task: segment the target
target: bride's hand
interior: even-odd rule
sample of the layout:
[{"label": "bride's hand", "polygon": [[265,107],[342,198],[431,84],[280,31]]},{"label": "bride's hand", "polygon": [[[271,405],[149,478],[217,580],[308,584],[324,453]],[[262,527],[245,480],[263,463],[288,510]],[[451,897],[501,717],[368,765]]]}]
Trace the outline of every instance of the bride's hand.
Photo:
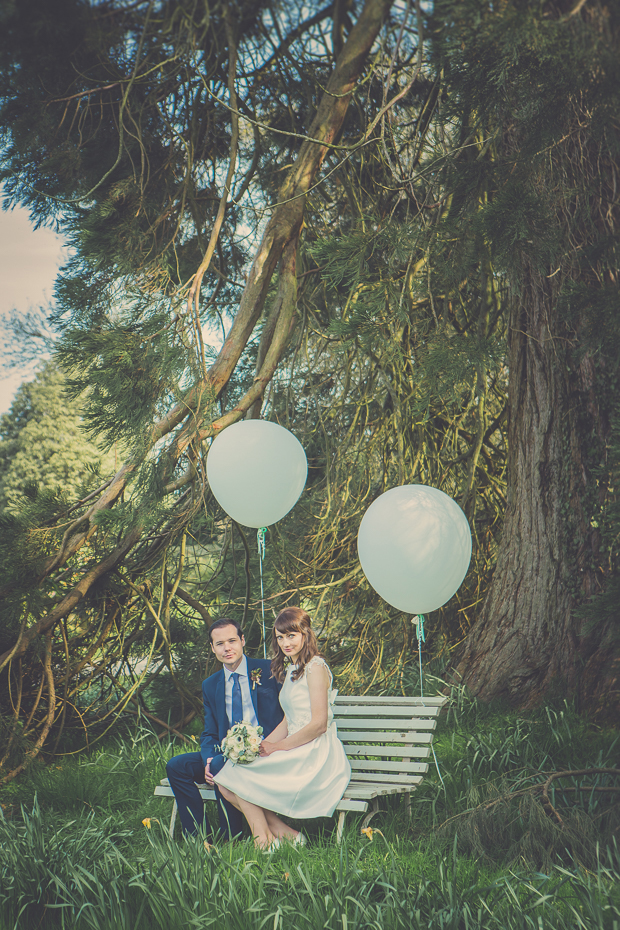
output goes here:
[{"label": "bride's hand", "polygon": [[259,750],[259,755],[264,756],[268,756],[272,753],[278,749],[275,743],[271,743],[267,740],[263,740],[260,745]]}]

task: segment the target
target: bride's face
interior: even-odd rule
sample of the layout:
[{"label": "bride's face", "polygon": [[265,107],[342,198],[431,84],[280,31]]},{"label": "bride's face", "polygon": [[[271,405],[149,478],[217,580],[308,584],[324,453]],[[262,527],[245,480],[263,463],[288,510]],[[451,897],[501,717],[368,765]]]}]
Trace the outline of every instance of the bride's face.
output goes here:
[{"label": "bride's face", "polygon": [[304,638],[302,633],[298,631],[290,631],[285,633],[278,631],[276,633],[276,639],[280,648],[286,657],[295,664],[298,656],[302,649],[304,642]]}]

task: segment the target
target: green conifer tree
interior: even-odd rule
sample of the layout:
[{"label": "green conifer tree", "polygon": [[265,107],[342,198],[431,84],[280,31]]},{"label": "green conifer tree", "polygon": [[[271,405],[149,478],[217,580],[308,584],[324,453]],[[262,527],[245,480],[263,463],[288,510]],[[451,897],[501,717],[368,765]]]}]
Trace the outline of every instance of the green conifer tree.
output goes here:
[{"label": "green conifer tree", "polygon": [[534,705],[550,690],[577,696],[586,710],[616,719],[620,703],[618,679],[618,612],[597,611],[596,594],[603,592],[618,569],[617,545],[602,551],[601,527],[613,509],[615,495],[611,429],[618,414],[615,386],[620,373],[618,300],[620,275],[618,177],[620,173],[620,135],[617,118],[620,101],[620,10],[616,2],[554,2],[460,3],[441,0],[434,8],[436,55],[445,75],[446,111],[468,157],[454,160],[449,179],[452,201],[445,220],[446,237],[461,245],[453,250],[456,259],[479,240],[487,244],[495,271],[507,281],[508,387],[508,497],[503,533],[492,585],[480,616],[464,644],[456,667],[461,679],[482,698],[501,696],[521,705]]},{"label": "green conifer tree", "polygon": [[114,452],[103,454],[87,436],[81,418],[81,402],[67,399],[65,377],[54,362],[46,362],[32,381],[22,384],[17,391],[9,412],[0,418],[0,512],[18,516],[26,501],[37,495],[62,499],[68,506],[90,491],[96,475],[114,473]]},{"label": "green conifer tree", "polygon": [[[186,529],[203,509],[213,509],[205,476],[206,440],[258,407],[285,351],[296,320],[298,266],[305,211],[328,152],[360,144],[373,127],[351,102],[369,84],[373,109],[384,105],[381,86],[369,80],[377,64],[369,55],[387,19],[391,0],[367,0],[353,11],[345,0],[333,4],[261,3],[250,1],[199,4],[178,0],[166,4],[27,0],[4,9],[0,43],[0,123],[3,128],[2,175],[8,203],[27,203],[36,222],[55,223],[68,236],[74,252],[56,287],[58,352],[74,396],[85,397],[84,422],[106,447],[117,441],[125,460],[114,477],[73,511],[48,513],[39,547],[32,532],[20,564],[5,565],[7,628],[13,636],[0,656],[0,671],[25,658],[36,666],[35,645],[45,646],[45,689],[28,697],[53,696],[56,654],[109,645],[85,646],[86,631],[126,631],[124,609],[131,610],[137,627],[106,653],[117,669],[121,650],[149,635],[174,676],[171,652],[172,606],[186,562]],[[204,342],[209,327],[222,324],[227,334],[220,352],[210,353]],[[40,726],[39,746],[54,722],[54,707]],[[246,227],[256,232],[253,258],[248,253]],[[65,683],[83,667],[69,659]]]}]

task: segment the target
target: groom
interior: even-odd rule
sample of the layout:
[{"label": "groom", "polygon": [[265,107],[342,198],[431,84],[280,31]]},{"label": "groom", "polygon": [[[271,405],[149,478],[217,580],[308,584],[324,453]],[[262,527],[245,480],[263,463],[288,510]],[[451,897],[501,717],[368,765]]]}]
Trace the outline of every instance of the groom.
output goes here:
[{"label": "groom", "polygon": [[222,669],[205,680],[202,685],[205,726],[200,739],[201,751],[174,756],[167,764],[166,769],[170,786],[174,793],[183,830],[189,834],[195,834],[205,818],[204,804],[195,783],[214,786],[217,794],[220,828],[223,835],[229,839],[239,834],[242,828],[242,814],[223,799],[212,779],[226,762],[218,747],[233,724],[242,720],[263,727],[263,737],[267,737],[284,717],[278,698],[281,686],[271,675],[270,660],[247,658],[244,653],[245,639],[238,621],[223,617],[212,624],[209,631],[212,652],[223,665]]}]

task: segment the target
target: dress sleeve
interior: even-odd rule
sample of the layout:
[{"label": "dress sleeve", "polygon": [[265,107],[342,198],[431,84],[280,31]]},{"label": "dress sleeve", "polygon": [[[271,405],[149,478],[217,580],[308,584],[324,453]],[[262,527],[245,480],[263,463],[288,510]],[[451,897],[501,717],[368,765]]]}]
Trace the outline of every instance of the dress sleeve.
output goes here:
[{"label": "dress sleeve", "polygon": [[323,666],[327,671],[330,677],[330,689],[333,682],[333,676],[329,667],[324,659],[320,656],[314,656],[306,665],[304,670],[304,674],[313,667],[319,666]]}]

